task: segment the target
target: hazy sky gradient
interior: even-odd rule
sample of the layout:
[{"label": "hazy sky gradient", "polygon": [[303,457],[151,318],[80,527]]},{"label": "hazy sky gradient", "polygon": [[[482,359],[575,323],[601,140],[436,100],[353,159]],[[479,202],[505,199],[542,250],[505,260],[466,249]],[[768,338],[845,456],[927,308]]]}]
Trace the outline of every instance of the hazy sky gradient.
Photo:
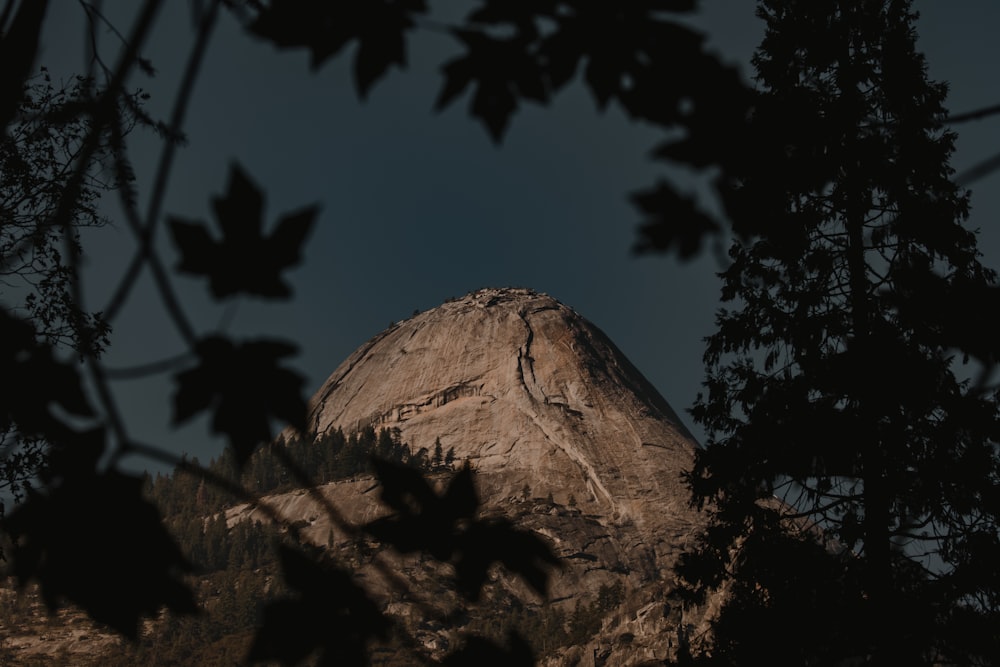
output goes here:
[{"label": "hazy sky gradient", "polygon": [[[292,363],[306,375],[309,396],[356,347],[394,321],[484,286],[524,286],[551,294],[602,328],[681,414],[691,405],[702,381],[702,338],[710,333],[718,304],[717,263],[710,254],[684,265],[671,257],[634,257],[630,251],[639,217],[627,200],[628,193],[648,186],[667,171],[646,157],[662,134],[649,127],[629,124],[615,108],[601,115],[581,86],[575,84],[548,107],[528,106],[516,114],[503,146],[497,149],[479,124],[468,117],[464,98],[442,115],[431,112],[441,81],[437,68],[458,47],[447,34],[418,32],[411,44],[409,70],[391,72],[362,104],[356,99],[350,77],[351,48],[313,75],[304,51],[279,52],[244,35],[230,16],[224,13],[200,77],[186,127],[189,143],[178,156],[164,210],[180,217],[209,219],[210,197],[224,192],[229,164],[237,160],[268,193],[268,225],[282,213],[316,201],[323,205],[320,221],[306,248],[304,265],[290,273],[296,296],[290,304],[241,300],[234,309],[207,301],[203,281],[180,277],[175,280],[201,333],[225,323],[236,337],[266,336],[295,339],[303,351]],[[922,11],[919,46],[927,53],[931,77],[951,81],[950,108],[959,112],[1000,102],[995,66],[1000,60],[1000,3],[987,0],[946,3],[926,0],[915,5]],[[171,383],[162,379],[116,384],[134,434],[146,441],[205,457],[218,453],[221,443],[208,437],[205,418],[172,432],[168,427]],[[183,346],[144,276],[123,317],[117,321],[108,364],[122,366],[176,355]],[[187,2],[168,2],[146,54],[158,69],[156,78],[129,82],[151,92],[150,111],[165,119],[191,39]],[[749,59],[763,31],[750,0],[714,0],[695,21],[704,28],[713,47],[749,75]],[[88,308],[101,309],[134,248],[123,223],[89,236]],[[78,71],[82,56],[83,15],[75,2],[53,3],[40,61],[59,73]],[[986,264],[1000,267],[998,173],[976,183],[972,226],[981,228]],[[962,135],[954,165],[961,170],[1000,151],[1000,118],[957,127]],[[160,141],[146,133],[132,137],[141,196],[146,196]],[[107,12],[125,32],[136,0],[105,2]],[[163,234],[158,243],[169,266],[176,260]],[[698,180],[676,173],[695,190]],[[115,38],[102,35],[109,54]]]}]

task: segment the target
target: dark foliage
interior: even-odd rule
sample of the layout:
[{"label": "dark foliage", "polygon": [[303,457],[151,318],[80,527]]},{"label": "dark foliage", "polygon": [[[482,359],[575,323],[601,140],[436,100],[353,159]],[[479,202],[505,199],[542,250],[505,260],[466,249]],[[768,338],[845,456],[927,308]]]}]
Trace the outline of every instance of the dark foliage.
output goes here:
[{"label": "dark foliage", "polygon": [[[110,328],[101,313],[83,311],[72,293],[72,261],[80,255],[79,234],[82,229],[102,227],[105,223],[96,206],[103,194],[129,185],[128,174],[106,174],[101,166],[108,162],[112,152],[109,136],[92,136],[91,124],[73,113],[84,101],[100,93],[93,79],[79,76],[56,88],[45,69],[25,82],[17,115],[0,139],[0,274],[5,299],[13,299],[7,305],[33,324],[38,335],[51,345],[70,347],[78,352],[99,354],[108,342]],[[73,160],[87,140],[96,141],[94,165],[82,174],[74,195],[64,175],[73,168]],[[69,197],[73,201],[68,216],[73,224],[55,227],[51,220]],[[140,92],[128,97],[128,104],[139,105],[144,95]],[[132,121],[121,129],[127,133]]]},{"label": "dark foliage", "polygon": [[[207,610],[200,618],[160,623],[133,648],[122,652],[130,660],[162,665],[212,655],[209,648],[221,642],[219,653],[240,662],[248,656],[293,664],[306,660],[324,662],[335,647],[337,660],[353,657],[348,664],[364,664],[376,654],[404,657],[414,652],[399,620],[383,617],[379,607],[365,591],[354,569],[373,560],[372,542],[359,533],[360,540],[347,547],[341,532],[339,549],[333,549],[333,535],[325,551],[299,544],[293,536],[294,526],[270,526],[245,520],[227,527],[225,509],[238,501],[184,468],[151,481],[146,493],[164,512],[165,522],[198,572],[200,605]],[[598,599],[568,615],[545,608],[529,608],[501,588],[490,584],[490,603],[479,610],[480,622],[469,624],[469,615],[459,610],[444,617],[484,646],[509,631],[521,634],[530,646],[528,656],[589,638],[599,627],[602,619],[621,600],[621,589],[602,589]],[[424,463],[437,482],[447,481],[453,496],[467,497],[466,513],[475,518],[479,510],[471,472],[465,469],[446,481],[424,458],[408,456],[409,448],[391,431],[376,433],[370,428],[348,437],[339,432],[320,440],[294,440],[279,444],[298,460],[323,467],[347,456],[372,463],[372,451],[390,455],[396,463],[374,460],[378,469],[389,466],[402,474],[404,459]],[[230,452],[207,466],[208,471],[238,475],[245,483],[260,471],[283,465],[270,447],[257,450],[242,471],[237,469]],[[405,505],[415,483],[419,489],[428,481],[414,468],[401,475],[386,474],[383,495]],[[468,589],[456,569],[456,576],[439,581],[443,589],[463,593]],[[292,485],[278,475],[262,480],[264,490],[293,489]],[[532,571],[514,563],[507,569],[514,575]],[[375,468],[354,470],[347,476],[370,475]],[[500,536],[515,539],[521,531],[508,530]],[[257,626],[261,631],[252,638],[245,634]],[[529,543],[525,559],[538,547]],[[451,661],[465,659],[461,651]],[[436,614],[433,623],[443,622]]]},{"label": "dark foliage", "polygon": [[[89,312],[79,304],[73,290],[75,265],[81,256],[80,231],[106,224],[96,205],[104,193],[129,189],[131,173],[106,170],[114,152],[110,135],[97,131],[79,111],[86,101],[103,94],[93,78],[80,76],[56,86],[44,67],[37,74],[14,65],[4,68],[3,76],[24,77],[2,85],[16,85],[17,93],[9,98],[17,103],[0,138],[0,295],[4,299],[3,334],[4,353],[14,354],[16,368],[7,366],[3,374],[4,415],[0,419],[0,484],[18,501],[46,461],[47,437],[71,437],[61,421],[52,416],[61,409],[78,417],[83,394],[72,398],[68,394],[79,391],[78,370],[56,360],[64,348],[81,355],[99,355],[109,342],[110,326],[101,312]],[[19,63],[20,37],[33,41],[47,3],[22,3],[3,41],[4,62]],[[125,137],[135,124],[134,114],[125,107],[138,110],[145,95],[140,92],[123,95],[119,133]],[[88,142],[92,147],[93,161],[79,172],[74,183],[68,177],[80,152]],[[53,223],[59,212],[68,224],[58,225]],[[30,14],[30,27],[23,24]],[[40,392],[50,392],[47,400]]]},{"label": "dark foliage", "polygon": [[330,58],[338,54],[345,45],[354,41],[358,43],[354,64],[355,86],[360,97],[365,98],[372,85],[383,76],[393,64],[401,68],[406,66],[405,32],[414,27],[414,15],[427,12],[425,0],[351,0],[347,2],[332,3],[321,0],[272,0],[262,6],[247,27],[251,32],[281,48],[306,48],[310,51],[312,68],[317,68]]},{"label": "dark foliage", "polygon": [[636,193],[632,197],[633,202],[648,218],[640,228],[641,239],[638,243],[636,249],[641,252],[648,251],[676,251],[680,258],[688,259],[700,253],[705,237],[720,230],[719,224],[698,208],[696,200],[692,197],[682,195],[669,185],[661,182],[654,189]]},{"label": "dark foliage", "polygon": [[277,360],[295,353],[296,347],[286,343],[262,340],[236,345],[220,336],[210,336],[196,343],[195,350],[200,362],[197,367],[178,373],[176,377],[178,388],[175,394],[173,420],[176,425],[204,410],[213,409],[212,429],[229,437],[237,463],[241,465],[247,461],[255,448],[273,438],[269,418],[276,417],[299,429],[304,429],[307,407],[301,395],[302,377],[294,372],[277,366]]},{"label": "dark foliage", "polygon": [[291,289],[281,278],[281,272],[300,262],[300,248],[310,230],[318,211],[315,206],[283,216],[270,236],[262,235],[264,196],[238,165],[232,165],[227,195],[213,199],[216,223],[224,235],[221,241],[214,241],[202,223],[170,219],[169,226],[182,256],[177,268],[180,272],[207,276],[213,296],[219,299],[242,293],[264,297],[287,298],[291,296]]},{"label": "dark foliage", "polygon": [[[924,61],[916,51],[910,2],[882,0],[867,2],[767,0],[759,4],[768,31],[755,59],[759,85],[750,124],[771,144],[754,169],[743,174],[733,196],[757,201],[762,192],[780,208],[763,207],[730,252],[732,263],[723,273],[723,299],[732,305],[720,313],[705,356],[710,373],[692,414],[710,434],[688,479],[696,504],[711,508],[719,523],[680,569],[696,594],[732,579],[734,599],[718,620],[716,658],[738,664],[784,657],[795,664],[833,664],[866,656],[877,663],[936,664],[942,661],[970,662],[998,652],[996,632],[971,643],[955,634],[954,617],[977,618],[976,626],[1000,619],[1000,593],[990,564],[1000,553],[1000,507],[994,498],[1000,475],[1000,421],[995,390],[968,379],[991,368],[998,346],[979,325],[975,311],[996,299],[995,273],[980,265],[975,235],[966,229],[967,197],[949,178],[954,135],[943,130],[945,86],[927,81]],[[815,621],[821,634],[797,626],[801,613]],[[981,363],[962,367],[963,356]]]},{"label": "dark foliage", "polygon": [[[546,103],[578,76],[600,109],[615,104],[631,117],[672,132],[653,157],[715,173],[714,188],[730,224],[723,225],[666,181],[632,196],[643,217],[638,248],[694,256],[709,236],[731,229],[737,237],[723,295],[743,308],[722,314],[709,346],[708,396],[694,410],[713,436],[690,479],[697,500],[714,506],[720,522],[684,568],[699,589],[735,572],[741,584],[719,623],[720,659],[812,662],[818,647],[843,656],[922,660],[996,654],[997,581],[983,567],[999,556],[996,396],[955,374],[954,350],[989,365],[997,357],[996,340],[970,311],[996,300],[992,274],[978,264],[974,236],[961,227],[966,199],[948,179],[952,135],[942,131],[944,87],[928,83],[914,45],[909,3],[899,0],[767,0],[760,5],[770,30],[756,62],[762,89],[754,93],[704,48],[703,37],[682,22],[694,1],[486,0],[445,31],[462,51],[443,65],[439,110],[469,94],[470,112],[499,143],[521,102]],[[133,71],[153,69],[139,54],[155,25],[157,0],[143,2],[112,68],[97,53],[91,64],[107,86],[81,78],[81,96],[54,113],[33,107],[27,86],[48,3],[11,0],[0,13],[0,120],[4,127],[4,176],[40,174],[36,166],[66,166],[51,180],[53,197],[25,215],[27,235],[0,247],[5,272],[37,238],[50,250],[35,293],[25,315],[2,312],[2,429],[41,439],[53,449],[39,486],[3,525],[14,541],[12,571],[21,582],[37,581],[50,607],[68,599],[126,635],[135,636],[140,618],[166,608],[192,613],[193,595],[179,577],[188,567],[138,480],[116,470],[123,454],[147,453],[199,474],[197,485],[173,501],[196,513],[175,522],[208,563],[268,568],[260,529],[240,527],[243,553],[222,546],[225,525],[207,509],[219,488],[251,500],[267,487],[311,482],[300,468],[278,473],[257,447],[272,438],[272,417],[303,430],[306,415],[299,376],[277,365],[296,348],[268,340],[240,343],[197,331],[177,299],[154,242],[170,158],[219,9],[231,9],[250,33],[281,48],[308,48],[314,69],[354,44],[354,85],[362,99],[393,66],[406,66],[408,32],[433,24],[424,0],[191,2],[195,43],[170,123],[148,118],[122,84]],[[499,561],[543,593],[553,558],[542,541],[504,521],[480,518],[470,470],[459,472],[439,495],[422,473],[406,469],[398,441],[382,433],[373,442],[384,499],[395,514],[366,526],[339,529],[380,539],[404,552],[419,552],[454,566],[458,588],[470,599],[480,596],[487,569]],[[229,439],[240,482],[132,441],[98,354],[104,338],[143,267],[150,268],[156,288],[188,351],[183,362],[153,365],[176,373],[175,423],[211,409],[213,429]],[[386,632],[385,621],[349,569],[299,545],[282,547],[281,565],[289,591],[264,607],[225,601],[243,621],[263,613],[250,657],[293,664],[310,654],[366,662],[368,641]],[[170,219],[181,272],[207,277],[212,296],[290,297],[283,273],[297,262],[317,209],[285,214],[268,237],[263,232],[263,191],[234,166],[226,195],[213,200],[219,240],[201,223]],[[96,166],[108,166],[138,251],[104,317],[84,312],[74,291],[81,251],[74,237],[103,188],[86,185]],[[167,140],[145,218],[137,210],[124,137],[134,122],[156,127]],[[532,663],[530,642],[512,634],[507,646],[474,635],[446,661]],[[68,131],[73,149],[62,164],[38,144],[10,144],[27,120]],[[778,656],[760,633],[786,623],[801,629],[803,613],[816,614],[822,634],[802,629],[801,641]],[[323,459],[323,475],[358,474],[360,438],[341,436],[345,454]],[[260,597],[262,582],[241,569],[225,594]],[[78,367],[63,362],[52,346],[67,342],[82,361],[89,393],[84,393]],[[944,566],[932,572],[911,556],[925,543]],[[95,6],[80,4],[94,34],[105,21]],[[785,530],[791,514],[814,519],[798,536]],[[269,448],[282,465],[303,439]],[[835,549],[820,549],[807,536],[816,533],[835,537]],[[791,491],[790,505],[770,506],[772,493]],[[902,619],[906,633],[885,628],[886,618]],[[171,616],[171,633],[191,627]],[[431,468],[451,463],[436,450]]]},{"label": "dark foliage", "polygon": [[60,418],[61,414],[83,417],[93,416],[93,410],[86,396],[76,366],[56,359],[52,347],[37,341],[34,328],[28,323],[18,319],[3,310],[0,314],[0,336],[4,342],[0,363],[0,374],[4,379],[0,386],[0,428],[6,430],[15,425],[25,436],[41,436],[53,442],[61,442],[72,439],[76,433]]},{"label": "dark foliage", "polygon": [[285,665],[295,665],[314,652],[319,651],[318,665],[351,664],[367,665],[368,643],[371,637],[385,637],[389,624],[361,586],[353,580],[351,573],[323,561],[317,554],[306,555],[288,547],[282,547],[280,553],[281,563],[287,585],[294,592],[295,596],[272,601],[263,611],[263,621],[248,655],[249,661],[276,660]]},{"label": "dark foliage", "polygon": [[442,494],[438,496],[419,471],[410,467],[376,459],[375,472],[382,485],[381,498],[395,513],[364,526],[365,531],[403,553],[424,552],[438,560],[453,563],[461,591],[470,600],[478,599],[491,565],[498,562],[522,577],[542,596],[546,593],[549,570],[559,565],[549,546],[535,534],[516,529],[510,522],[500,519],[480,519],[476,517],[479,503],[474,487],[472,470],[467,465],[454,476]]},{"label": "dark foliage", "polygon": [[33,580],[40,584],[42,595],[51,610],[65,600],[76,603],[95,619],[134,639],[138,635],[140,616],[155,614],[164,606],[177,613],[193,613],[196,609],[192,594],[178,576],[190,568],[163,524],[156,508],[142,497],[142,480],[116,472],[80,474],[77,466],[59,485],[44,492],[35,492],[6,519],[5,528],[15,542],[11,550],[12,574],[23,584]]},{"label": "dark foliage", "polygon": [[[715,186],[731,220],[743,220],[755,214],[745,197],[739,202],[733,194],[759,140],[746,130],[751,98],[736,69],[725,66],[704,48],[704,37],[684,23],[681,17],[696,10],[695,0],[646,0],[623,3],[592,2],[588,0],[540,0],[535,2],[486,0],[468,13],[463,24],[447,28],[463,52],[442,65],[444,80],[435,105],[438,110],[445,109],[470,90],[469,114],[481,122],[495,142],[500,143],[508,130],[512,117],[523,101],[545,104],[579,76],[600,110],[615,102],[631,118],[670,130],[672,138],[654,154],[656,158],[697,169],[718,168]],[[320,0],[272,0],[260,3],[244,17],[249,31],[281,48],[308,48],[316,68],[356,39],[355,84],[362,99],[393,64],[403,67],[406,62],[406,32],[422,25],[428,8],[423,0],[389,0],[331,3]],[[708,236],[722,232],[723,225],[664,180],[650,190],[638,192],[633,197],[644,217],[637,251],[677,251],[681,257],[690,259]]]}]

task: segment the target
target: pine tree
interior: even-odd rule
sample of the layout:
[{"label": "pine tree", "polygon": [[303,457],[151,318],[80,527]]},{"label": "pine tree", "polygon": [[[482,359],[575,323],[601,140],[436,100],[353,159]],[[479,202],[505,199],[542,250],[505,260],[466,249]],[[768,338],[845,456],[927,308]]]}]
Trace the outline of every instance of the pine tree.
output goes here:
[{"label": "pine tree", "polygon": [[443,461],[443,447],[438,436],[435,440],[433,452],[431,460],[432,470],[438,470],[442,467]]},{"label": "pine tree", "polygon": [[[717,316],[718,331],[708,339],[706,391],[691,411],[710,436],[689,478],[695,502],[712,507],[718,521],[698,552],[685,557],[682,572],[695,589],[721,583],[728,567],[737,581],[729,618],[761,619],[786,599],[792,611],[773,617],[790,623],[812,611],[810,637],[782,650],[798,665],[864,656],[879,664],[924,664],[987,655],[999,647],[1000,582],[993,573],[1000,553],[996,392],[970,379],[997,359],[998,340],[988,340],[977,325],[978,310],[997,303],[994,273],[980,264],[975,235],[964,227],[969,199],[949,178],[954,135],[943,129],[945,86],[927,80],[925,62],[915,48],[914,15],[907,0],[762,0],[757,11],[768,27],[754,61],[759,89],[752,119],[761,150],[757,167],[745,173],[735,198],[747,207],[780,191],[784,207],[759,210],[730,251],[732,263],[721,275],[727,308]],[[715,628],[722,650],[736,662],[774,657],[778,644],[761,639],[758,626],[727,622],[725,613]],[[789,528],[804,526],[827,539],[825,550]],[[786,623],[781,637],[794,634]]]},{"label": "pine tree", "polygon": [[195,509],[200,512],[204,512],[206,510],[208,503],[208,497],[205,482],[202,478],[199,482],[196,490],[194,504],[195,502]]}]

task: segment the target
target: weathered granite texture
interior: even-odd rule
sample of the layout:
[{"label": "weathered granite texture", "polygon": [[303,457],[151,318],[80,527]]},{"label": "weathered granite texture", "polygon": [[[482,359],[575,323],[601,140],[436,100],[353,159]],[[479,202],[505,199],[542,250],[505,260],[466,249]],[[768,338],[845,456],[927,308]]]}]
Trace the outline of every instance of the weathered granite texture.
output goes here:
[{"label": "weathered granite texture", "polygon": [[403,440],[415,448],[432,446],[438,436],[445,448],[454,447],[459,460],[470,459],[479,474],[492,482],[487,495],[496,500],[518,494],[526,482],[541,497],[551,490],[556,500],[564,503],[572,492],[591,511],[597,511],[614,521],[662,522],[665,513],[686,517],[686,494],[679,473],[690,466],[695,445],[668,404],[602,332],[571,309],[548,296],[523,289],[486,289],[447,303],[391,327],[361,347],[337,368],[312,400],[311,427],[317,434],[338,426],[348,430],[368,425],[400,428]]},{"label": "weathered granite texture", "polygon": [[[432,448],[436,438],[475,468],[485,510],[519,517],[520,524],[545,535],[568,566],[556,575],[548,603],[571,608],[593,597],[601,585],[620,581],[628,592],[620,608],[607,615],[603,630],[587,645],[561,652],[553,661],[559,664],[592,664],[595,648],[609,666],[665,658],[676,645],[678,616],[664,605],[675,559],[705,521],[689,507],[680,473],[690,466],[696,445],[668,404],[601,331],[570,308],[548,296],[524,289],[484,289],[399,322],[364,344],[336,369],[313,399],[310,426],[318,434],[341,426],[346,432],[365,426],[398,428],[411,449]],[[372,515],[375,492],[359,495],[357,483],[324,490],[358,520]],[[325,541],[329,530],[317,509],[293,512],[314,518],[317,541]],[[507,584],[519,593],[528,593],[514,581]]]}]

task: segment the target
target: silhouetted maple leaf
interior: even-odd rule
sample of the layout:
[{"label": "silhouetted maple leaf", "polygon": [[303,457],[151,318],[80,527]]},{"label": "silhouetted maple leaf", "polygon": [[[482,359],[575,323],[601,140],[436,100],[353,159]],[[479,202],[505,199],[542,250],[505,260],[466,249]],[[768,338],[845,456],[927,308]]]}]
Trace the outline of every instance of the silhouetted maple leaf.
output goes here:
[{"label": "silhouetted maple leaf", "polygon": [[[673,2],[654,0],[637,0],[626,3],[573,2],[551,16],[558,26],[546,36],[540,48],[552,74],[552,84],[559,85],[572,74],[580,61],[586,62],[583,77],[600,108],[604,108],[610,100],[618,98],[631,115],[664,124],[673,122],[677,113],[676,103],[697,79],[712,75],[703,68],[717,63],[716,59],[696,60],[692,57],[701,52],[702,36],[684,24],[664,19],[670,13],[685,13],[693,9],[695,3],[690,1]],[[664,116],[662,106],[673,103],[674,108]]]},{"label": "silhouetted maple leaf", "polygon": [[458,524],[473,520],[479,504],[472,481],[471,469],[465,468],[454,476],[445,492],[439,497],[417,468],[373,458],[374,472],[382,483],[381,500],[397,513],[369,524],[367,529],[378,538],[391,544],[403,553],[424,550],[439,560],[449,560],[455,549],[455,532]]},{"label": "silhouetted maple leaf", "polygon": [[374,82],[383,76],[391,65],[406,66],[405,32],[414,26],[412,15],[425,12],[427,8],[425,0],[343,0],[337,3],[321,0],[272,0],[261,8],[249,27],[249,31],[281,48],[308,48],[311,53],[311,66],[315,69],[337,53],[350,41],[358,40],[354,66],[355,84],[361,99],[366,96]]},{"label": "silhouetted maple leaf", "polygon": [[248,656],[249,662],[276,661],[284,665],[297,664],[319,650],[318,665],[368,665],[367,645],[372,637],[385,637],[389,624],[362,587],[355,584],[350,573],[283,545],[279,554],[286,583],[296,596],[270,602],[263,610],[262,624],[256,635]]},{"label": "silhouetted maple leaf", "polygon": [[680,258],[688,259],[699,253],[703,241],[709,234],[718,232],[720,228],[716,222],[698,208],[693,198],[680,195],[674,188],[665,182],[659,182],[655,189],[633,193],[632,200],[648,218],[640,227],[641,240],[636,244],[636,251],[643,252],[652,250],[659,251],[676,250]]},{"label": "silhouetted maple leaf", "polygon": [[73,431],[71,437],[50,443],[47,452],[46,464],[38,472],[39,479],[49,486],[54,487],[67,481],[96,470],[99,462],[106,449],[106,431],[102,426],[88,430],[79,432]]},{"label": "silhouetted maple leaf", "polygon": [[445,81],[435,105],[436,110],[444,109],[473,82],[477,85],[470,106],[471,114],[483,121],[495,142],[501,141],[512,114],[517,110],[518,98],[525,98],[544,103],[548,101],[549,95],[541,67],[525,39],[519,35],[512,38],[494,38],[480,32],[467,30],[452,30],[453,34],[467,47],[467,53],[442,65]]},{"label": "silhouetted maple leaf", "polygon": [[422,551],[441,561],[453,563],[460,589],[468,599],[477,599],[492,564],[498,562],[522,577],[541,595],[545,594],[548,581],[548,569],[559,564],[546,543],[534,533],[518,530],[508,521],[501,519],[476,519],[479,504],[471,468],[465,467],[452,478],[444,492],[438,495],[418,470],[405,465],[374,459],[375,472],[383,486],[380,498],[396,513],[369,523],[364,527],[367,532],[403,553]]},{"label": "silhouetted maple leaf", "polygon": [[192,594],[178,576],[192,569],[164,527],[158,509],[142,497],[143,479],[115,472],[98,473],[92,470],[78,470],[61,483],[45,492],[30,491],[28,499],[8,516],[4,526],[14,540],[11,552],[12,573],[22,585],[32,580],[39,582],[43,598],[51,610],[67,600],[79,605],[95,620],[104,623],[130,638],[136,638],[141,615],[154,615],[164,606],[177,613],[194,613],[197,609]]},{"label": "silhouetted maple leaf", "polygon": [[182,255],[176,269],[182,272],[208,276],[213,295],[218,299],[241,293],[273,298],[285,298],[291,295],[290,287],[280,278],[281,271],[300,262],[300,248],[318,212],[318,207],[313,206],[282,216],[270,237],[262,235],[264,194],[251,181],[238,165],[232,165],[226,196],[213,198],[215,219],[223,235],[221,241],[214,240],[202,222],[192,222],[171,218],[168,222],[174,241]]},{"label": "silhouetted maple leaf", "polygon": [[11,315],[5,310],[0,310],[0,338],[3,342],[0,355],[0,429],[14,423],[22,434],[42,436],[52,442],[72,441],[76,432],[64,424],[56,414],[60,413],[81,417],[92,417],[93,413],[83,390],[77,366],[57,361],[48,345],[37,342],[34,329],[30,324]]},{"label": "silhouetted maple leaf", "polygon": [[535,533],[517,529],[508,519],[492,518],[473,522],[458,538],[453,561],[459,585],[467,599],[477,600],[482,587],[486,583],[489,570],[493,563],[499,562],[508,570],[521,576],[539,595],[544,596],[547,591],[549,570],[561,564],[546,543]]},{"label": "silhouetted maple leaf", "polygon": [[278,341],[258,340],[236,345],[230,340],[217,336],[210,336],[200,340],[195,349],[201,361],[197,367],[179,373],[175,376],[178,386],[174,398],[173,423],[178,424],[205,410],[214,409],[212,425],[214,432],[228,435],[238,464],[243,465],[258,445],[271,439],[272,433],[269,420],[273,416],[299,429],[304,428],[307,406],[301,395],[302,377],[297,373],[277,366],[277,359],[294,354],[298,350],[295,346]]},{"label": "silhouetted maple leaf", "polygon": [[[467,48],[467,54],[444,64],[445,83],[435,107],[444,108],[472,82],[477,83],[470,110],[472,115],[481,119],[495,141],[500,142],[520,97],[545,102],[572,79],[581,62],[585,63],[584,79],[601,109],[616,98],[631,116],[670,127],[683,115],[684,99],[692,97],[693,91],[719,88],[721,68],[716,58],[703,52],[703,36],[682,23],[664,19],[668,13],[685,13],[694,10],[694,0],[639,0],[627,3],[615,3],[489,0],[467,16],[467,27],[451,31]],[[480,29],[481,25],[502,26],[504,37]]]}]

